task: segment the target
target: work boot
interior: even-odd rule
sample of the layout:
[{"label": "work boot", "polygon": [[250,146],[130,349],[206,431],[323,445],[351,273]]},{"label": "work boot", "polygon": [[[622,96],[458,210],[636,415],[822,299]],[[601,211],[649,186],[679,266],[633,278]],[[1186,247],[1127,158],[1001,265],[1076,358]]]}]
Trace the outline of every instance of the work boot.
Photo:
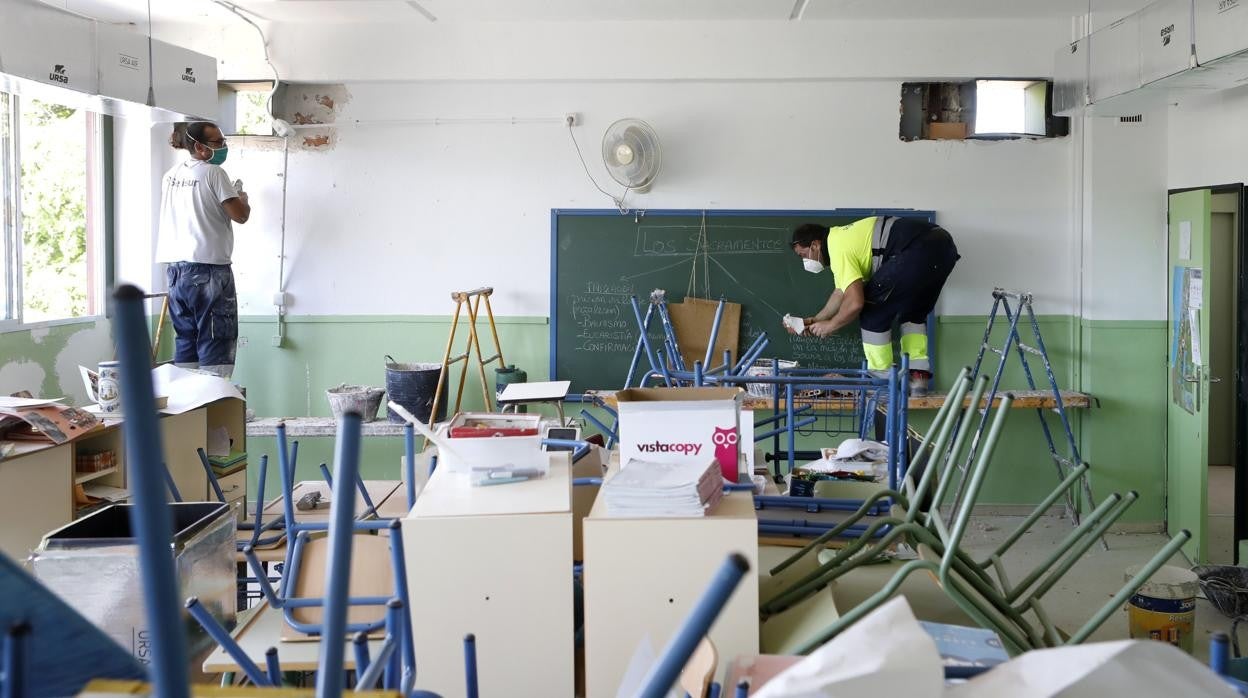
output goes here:
[{"label": "work boot", "polygon": [[909,391],[911,396],[920,397],[928,395],[930,391],[930,385],[932,376],[931,372],[923,370],[913,369],[909,371]]}]

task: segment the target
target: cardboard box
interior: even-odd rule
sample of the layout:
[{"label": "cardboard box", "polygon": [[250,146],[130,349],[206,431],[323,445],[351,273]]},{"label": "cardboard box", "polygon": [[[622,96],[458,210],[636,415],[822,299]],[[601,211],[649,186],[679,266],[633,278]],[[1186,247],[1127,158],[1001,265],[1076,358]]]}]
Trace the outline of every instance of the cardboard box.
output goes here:
[{"label": "cardboard box", "polygon": [[929,124],[928,139],[966,139],[968,134],[968,124],[964,122],[933,122]]},{"label": "cardboard box", "polygon": [[620,391],[616,394],[619,411],[619,427],[621,462],[626,463],[631,459],[684,463],[700,461],[711,453],[720,464],[724,478],[732,483],[738,481],[740,411],[744,393],[740,388],[634,388]]}]

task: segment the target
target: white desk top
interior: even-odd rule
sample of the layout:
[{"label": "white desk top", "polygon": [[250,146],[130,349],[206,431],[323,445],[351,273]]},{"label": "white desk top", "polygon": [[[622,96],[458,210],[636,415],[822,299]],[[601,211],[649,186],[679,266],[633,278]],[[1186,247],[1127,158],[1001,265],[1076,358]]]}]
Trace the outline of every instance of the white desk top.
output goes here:
[{"label": "white desk top", "polygon": [[567,396],[571,381],[557,381],[508,384],[502,393],[496,400],[500,403],[514,403],[562,400]]},{"label": "white desk top", "polygon": [[528,481],[488,487],[472,487],[469,474],[452,472],[439,466],[422,491],[407,519],[458,516],[478,516],[569,512],[571,507],[570,454],[565,452],[549,453],[551,465],[549,473],[544,477]]},{"label": "white desk top", "polygon": [[[319,662],[320,640],[292,642],[282,641],[281,635],[284,622],[283,613],[264,603],[251,610],[252,615],[244,619],[240,616],[240,625],[232,634],[247,656],[263,669],[265,665],[265,653],[269,647],[277,647],[280,666],[283,671],[316,671]],[[238,664],[221,648],[217,646],[205,660],[202,668],[205,673],[214,674],[239,670]],[[344,669],[354,669],[354,651],[349,641],[344,639]],[[370,657],[376,657],[382,643],[381,638],[369,641]]]}]

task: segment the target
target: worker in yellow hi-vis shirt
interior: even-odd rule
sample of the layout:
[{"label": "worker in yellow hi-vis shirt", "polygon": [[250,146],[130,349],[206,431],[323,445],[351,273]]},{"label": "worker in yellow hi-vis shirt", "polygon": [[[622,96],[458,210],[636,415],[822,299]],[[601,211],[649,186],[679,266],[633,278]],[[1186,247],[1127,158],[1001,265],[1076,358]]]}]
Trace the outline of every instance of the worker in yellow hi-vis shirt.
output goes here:
[{"label": "worker in yellow hi-vis shirt", "polygon": [[909,357],[911,395],[925,394],[930,386],[931,373],[925,321],[934,308],[943,286],[960,256],[948,231],[924,220],[890,216],[872,216],[844,226],[828,228],[817,224],[803,224],[794,230],[791,244],[807,271],[818,274],[829,268],[836,286],[821,312],[803,319],[806,333],[825,338],[858,319],[869,370],[886,371],[893,362],[892,323],[901,321],[901,348]]}]

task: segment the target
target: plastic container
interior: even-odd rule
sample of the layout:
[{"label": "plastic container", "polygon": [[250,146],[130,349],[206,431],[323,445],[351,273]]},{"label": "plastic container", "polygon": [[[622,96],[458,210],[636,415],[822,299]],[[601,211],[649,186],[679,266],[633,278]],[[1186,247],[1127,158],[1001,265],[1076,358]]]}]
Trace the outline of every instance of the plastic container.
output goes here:
[{"label": "plastic container", "polygon": [[[112,505],[47,534],[31,558],[31,567],[36,577],[63,600],[142,661],[150,661],[151,644],[143,598],[138,544],[130,529],[130,504]],[[170,503],[169,508],[173,520],[172,553],[175,563],[179,599],[196,595],[207,610],[228,629],[235,627],[236,611],[235,519],[228,505],[220,503]],[[214,645],[208,636],[183,608],[181,614],[192,655]]]},{"label": "plastic container", "polygon": [[[746,376],[772,376],[776,360],[764,358],[759,358],[746,372]],[[745,387],[748,394],[754,397],[769,398],[774,397],[775,385],[764,383],[747,383]],[[779,368],[783,370],[797,367],[799,362],[787,360],[779,360]]]},{"label": "plastic container", "polygon": [[[385,386],[391,400],[401,405],[420,421],[428,425],[433,407],[433,402],[442,368],[439,363],[397,363],[387,354],[385,368]],[[447,407],[447,395],[450,391],[450,385],[444,385],[438,404],[435,421],[445,420]],[[406,423],[399,415],[387,408],[387,418],[392,423]]]},{"label": "plastic container", "polygon": [[337,419],[347,412],[355,412],[360,414],[367,423],[375,420],[383,397],[386,391],[382,389],[364,386],[340,384],[336,387],[328,389],[326,393],[333,417]]},{"label": "plastic container", "polygon": [[[537,469],[544,475],[549,469],[549,456],[541,447],[540,415],[527,415],[484,413],[460,413],[442,431],[452,451],[439,451],[438,468],[447,467],[451,472],[469,473],[474,468],[491,468],[507,466],[518,469]],[[479,437],[475,436],[453,437],[452,433],[466,428],[479,427],[483,430],[534,430],[533,435]]]},{"label": "plastic container", "polygon": [[[1127,606],[1129,633],[1130,638],[1160,640],[1176,646],[1188,653],[1192,653],[1195,627],[1195,599],[1199,589],[1199,578],[1195,572],[1175,566],[1162,566],[1129,600]],[[1141,571],[1142,565],[1126,569],[1125,578],[1129,580]]]},{"label": "plastic container", "polygon": [[[513,364],[508,366],[495,369],[496,385],[496,408],[497,406],[497,400],[502,394],[508,385],[515,383],[527,383],[527,374],[524,370],[516,368]],[[517,405],[514,410],[518,413],[527,413],[527,406],[523,405]]]}]

